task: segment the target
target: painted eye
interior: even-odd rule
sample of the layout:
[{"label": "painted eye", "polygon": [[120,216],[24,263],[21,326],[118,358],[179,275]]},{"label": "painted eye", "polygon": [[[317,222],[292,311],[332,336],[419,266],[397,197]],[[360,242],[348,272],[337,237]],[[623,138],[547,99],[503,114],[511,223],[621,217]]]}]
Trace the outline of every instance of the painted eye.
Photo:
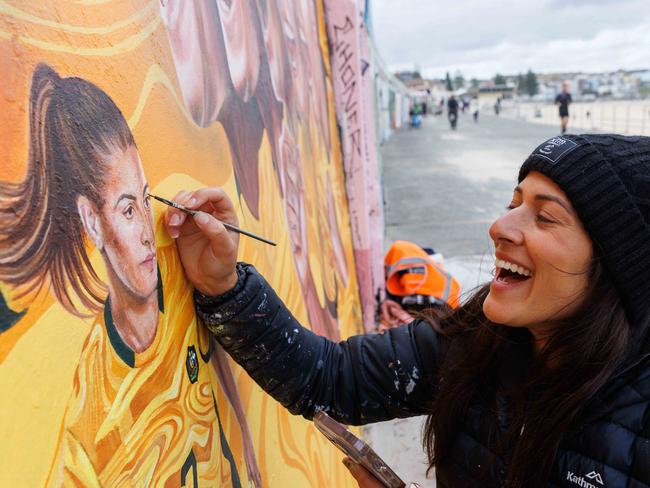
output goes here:
[{"label": "painted eye", "polygon": [[135,211],[132,205],[129,205],[125,210],[123,213],[126,217],[129,220],[133,218]]},{"label": "painted eye", "polygon": [[148,210],[150,207],[150,196],[148,195],[146,195],[144,201],[145,206]]}]

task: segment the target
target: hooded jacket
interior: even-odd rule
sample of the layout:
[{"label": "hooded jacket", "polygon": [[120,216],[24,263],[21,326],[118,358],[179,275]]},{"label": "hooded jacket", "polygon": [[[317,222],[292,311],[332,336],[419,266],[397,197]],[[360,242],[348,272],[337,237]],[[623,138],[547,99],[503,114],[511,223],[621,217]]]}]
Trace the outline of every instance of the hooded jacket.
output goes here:
[{"label": "hooded jacket", "polygon": [[[224,348],[260,386],[294,414],[299,414],[310,420],[318,408],[344,424],[358,425],[404,417],[427,414],[435,392],[433,386],[446,345],[444,338],[438,335],[426,321],[418,321],[383,333],[354,336],[337,344],[302,328],[265,280],[252,266],[239,264],[239,281],[232,290],[218,297],[209,297],[196,293],[195,300],[200,317]],[[548,487],[585,488],[650,488],[650,354],[643,353],[609,382],[596,398],[586,407],[574,427],[563,436],[548,483]],[[448,456],[436,466],[437,486],[442,487],[504,487],[508,453],[497,453],[494,447],[496,440],[508,430],[508,412],[478,399],[471,403],[462,419]],[[504,371],[515,371],[523,357],[517,350],[510,354]]]}]

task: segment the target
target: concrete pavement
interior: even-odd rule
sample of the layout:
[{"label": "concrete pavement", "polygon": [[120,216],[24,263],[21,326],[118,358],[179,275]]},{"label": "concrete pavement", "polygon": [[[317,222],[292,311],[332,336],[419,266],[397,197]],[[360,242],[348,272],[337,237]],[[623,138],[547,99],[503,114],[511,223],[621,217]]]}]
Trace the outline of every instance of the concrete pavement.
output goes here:
[{"label": "concrete pavement", "polygon": [[457,131],[451,131],[444,116],[426,117],[419,129],[406,129],[396,134],[382,147],[383,177],[387,245],[397,239],[408,239],[424,246],[431,246],[448,257],[466,255],[484,254],[489,248],[487,231],[491,222],[502,213],[509,201],[516,182],[517,170],[527,155],[542,141],[557,134],[555,128],[484,115],[476,125],[469,114],[460,114]]},{"label": "concrete pavement", "polygon": [[[490,280],[493,267],[493,249],[488,234],[489,225],[502,213],[510,202],[519,167],[528,154],[541,142],[558,134],[556,128],[491,116],[479,116],[479,123],[474,123],[470,114],[460,114],[457,131],[451,130],[445,116],[426,117],[419,129],[404,129],[393,136],[381,149],[385,206],[386,248],[396,239],[410,240],[424,247],[432,247],[445,256],[445,266],[460,282],[463,290],[468,291],[480,284]],[[426,458],[421,446],[421,430],[424,418],[413,418],[375,424],[364,429],[367,440],[405,481],[416,481],[426,487],[435,487],[435,481],[425,478]]]}]

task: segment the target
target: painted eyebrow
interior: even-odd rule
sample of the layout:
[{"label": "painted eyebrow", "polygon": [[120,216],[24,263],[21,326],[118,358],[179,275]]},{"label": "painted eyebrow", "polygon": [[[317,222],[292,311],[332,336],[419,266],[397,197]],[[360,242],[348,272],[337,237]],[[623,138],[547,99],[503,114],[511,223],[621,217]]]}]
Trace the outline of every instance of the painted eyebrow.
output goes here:
[{"label": "painted eyebrow", "polygon": [[[535,201],[549,201],[554,202],[560,205],[565,211],[571,215],[574,215],[575,213],[571,207],[567,205],[567,204],[564,200],[552,195],[542,194],[537,194],[534,198]],[[514,190],[516,193],[523,194],[523,192],[518,185]]]},{"label": "painted eyebrow", "polygon": [[135,201],[137,200],[136,197],[130,194],[123,193],[118,199],[114,207],[115,210],[123,198]]}]

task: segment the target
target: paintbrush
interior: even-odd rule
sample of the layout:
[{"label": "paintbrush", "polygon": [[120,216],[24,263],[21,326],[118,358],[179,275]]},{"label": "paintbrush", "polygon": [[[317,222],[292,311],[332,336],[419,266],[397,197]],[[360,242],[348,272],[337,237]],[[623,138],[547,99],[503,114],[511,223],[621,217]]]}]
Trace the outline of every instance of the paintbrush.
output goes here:
[{"label": "paintbrush", "polygon": [[[223,222],[221,222],[226,229],[242,234],[260,241],[273,246],[276,246],[276,243],[260,236],[259,236],[230,224]],[[167,205],[182,211],[190,215],[195,216],[198,211],[192,210],[185,207],[184,206],[170,200],[149,193],[149,196]]]}]

